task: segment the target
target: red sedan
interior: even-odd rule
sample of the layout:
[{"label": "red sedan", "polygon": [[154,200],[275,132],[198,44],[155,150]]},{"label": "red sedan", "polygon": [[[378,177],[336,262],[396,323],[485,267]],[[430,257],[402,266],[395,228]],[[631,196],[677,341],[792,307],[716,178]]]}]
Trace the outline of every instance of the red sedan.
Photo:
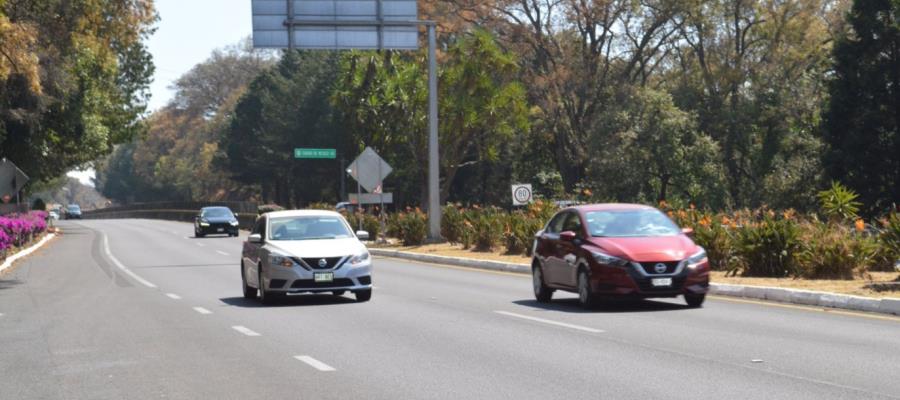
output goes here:
[{"label": "red sedan", "polygon": [[704,249],[693,242],[689,236],[691,229],[681,229],[662,212],[650,206],[626,204],[598,204],[568,208],[556,214],[536,236],[532,267],[535,298],[541,302],[549,302],[555,290],[578,292],[580,305],[591,307],[598,297],[615,296],[641,298],[683,296],[690,307],[701,307],[709,287],[709,263]]}]

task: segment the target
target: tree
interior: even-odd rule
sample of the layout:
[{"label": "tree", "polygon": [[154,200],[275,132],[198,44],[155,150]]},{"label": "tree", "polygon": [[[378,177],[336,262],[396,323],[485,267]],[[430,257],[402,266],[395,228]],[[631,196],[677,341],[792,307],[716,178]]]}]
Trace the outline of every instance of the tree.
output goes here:
[{"label": "tree", "polygon": [[630,99],[618,133],[607,140],[600,138],[593,140],[590,176],[594,194],[600,198],[653,203],[663,200],[678,199],[718,208],[725,205],[723,174],[718,145],[708,136],[698,132],[694,116],[677,108],[667,93],[649,89],[636,91]]},{"label": "tree", "polygon": [[824,119],[823,137],[828,146],[824,162],[830,177],[845,184],[860,194],[861,201],[869,207],[870,212],[881,211],[900,198],[900,119],[900,29],[900,0],[855,0],[847,18],[852,30],[840,36],[834,48],[833,78],[829,82],[830,99]]},{"label": "tree", "polygon": [[318,201],[336,201],[338,192],[338,174],[342,173],[336,161],[312,160],[293,160],[293,149],[297,147],[335,148],[346,155],[345,133],[335,125],[331,106],[327,100],[337,79],[338,61],[337,52],[287,51],[276,66],[258,76],[238,102],[229,125],[219,142],[219,164],[227,169],[232,179],[244,183],[261,185],[263,201],[274,201],[286,207],[294,207]]},{"label": "tree", "polygon": [[148,86],[153,72],[152,62],[143,41],[152,33],[156,14],[151,0],[118,1],[0,0],[0,155],[11,159],[37,181],[53,178],[74,167],[82,165],[109,153],[115,144],[125,142],[143,129],[140,119],[145,110]]},{"label": "tree", "polygon": [[[488,31],[474,30],[457,38],[445,52],[439,75],[440,105],[439,114],[441,119],[439,130],[441,165],[441,200],[452,199],[451,189],[461,168],[498,161],[504,144],[528,131],[528,112],[524,88],[516,79],[518,68],[514,54],[502,50]],[[389,162],[398,168],[398,175],[411,177],[417,184],[420,194],[410,199],[409,204],[421,204],[426,197],[428,149],[427,144],[427,100],[425,60],[421,55],[405,58],[394,53],[374,54],[354,53],[344,61],[345,76],[332,99],[360,147],[367,145],[386,150]]]}]

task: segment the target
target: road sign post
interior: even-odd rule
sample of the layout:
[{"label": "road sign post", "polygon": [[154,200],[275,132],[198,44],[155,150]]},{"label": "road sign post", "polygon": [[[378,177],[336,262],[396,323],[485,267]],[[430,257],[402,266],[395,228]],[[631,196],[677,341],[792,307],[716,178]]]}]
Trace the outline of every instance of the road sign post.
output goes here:
[{"label": "road sign post", "polygon": [[429,240],[440,241],[441,215],[439,185],[439,162],[436,36],[436,22],[418,20],[417,0],[356,0],[352,2],[341,0],[252,0],[253,26],[253,43],[256,48],[321,49],[375,49],[418,50],[418,26],[426,26],[428,33],[429,139],[428,188]]}]

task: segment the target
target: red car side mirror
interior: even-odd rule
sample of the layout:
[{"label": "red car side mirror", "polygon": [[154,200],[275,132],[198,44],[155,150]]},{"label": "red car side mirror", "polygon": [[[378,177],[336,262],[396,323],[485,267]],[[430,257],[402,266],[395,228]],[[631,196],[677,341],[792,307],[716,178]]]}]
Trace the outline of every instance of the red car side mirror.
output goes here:
[{"label": "red car side mirror", "polygon": [[694,230],[691,228],[687,227],[682,229],[682,233],[689,237],[693,237],[694,233]]},{"label": "red car side mirror", "polygon": [[574,232],[570,231],[563,231],[565,232],[561,232],[559,236],[562,241],[570,242],[574,242],[577,237],[577,236]]}]

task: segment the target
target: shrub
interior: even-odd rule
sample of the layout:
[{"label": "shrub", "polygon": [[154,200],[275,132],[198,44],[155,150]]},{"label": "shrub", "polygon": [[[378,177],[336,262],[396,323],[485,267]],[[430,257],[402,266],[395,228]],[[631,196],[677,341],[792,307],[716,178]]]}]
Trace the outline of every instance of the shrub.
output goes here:
[{"label": "shrub", "polygon": [[466,219],[470,223],[472,236],[471,242],[474,246],[475,251],[493,251],[502,238],[504,227],[504,217],[502,211],[495,207],[488,207],[486,208],[474,208],[466,212]]},{"label": "shrub", "polygon": [[390,230],[393,231],[394,235],[400,238],[403,244],[407,246],[420,245],[424,243],[427,236],[427,216],[417,208],[416,210],[407,212],[394,214],[391,220],[391,226]]},{"label": "shrub", "polygon": [[882,222],[882,230],[878,236],[877,241],[878,249],[874,263],[875,268],[882,271],[893,271],[896,263],[900,260],[900,213],[892,212]]},{"label": "shrub", "polygon": [[346,218],[352,229],[356,231],[360,229],[360,220],[362,220],[362,229],[369,233],[371,239],[373,240],[379,237],[381,233],[381,224],[377,216],[363,212],[349,213],[342,211],[342,215]]},{"label": "shrub", "polygon": [[799,232],[796,222],[790,219],[778,219],[771,210],[761,210],[757,212],[760,219],[756,221],[737,227],[736,231],[734,251],[737,257],[736,263],[729,268],[735,273],[739,268],[743,276],[770,277],[783,277],[797,274],[797,254],[800,250],[800,243]]},{"label": "shrub", "polygon": [[831,188],[818,193],[822,213],[831,220],[851,220],[856,218],[861,203],[855,201],[858,196],[855,192],[847,188],[838,182],[832,182]]},{"label": "shrub", "polygon": [[466,229],[464,212],[458,205],[449,204],[442,209],[441,230],[441,234],[446,240],[452,244],[462,243],[462,238]]},{"label": "shrub", "polygon": [[315,202],[309,204],[308,209],[315,210],[322,210],[333,211],[335,207],[331,204],[322,202]]},{"label": "shrub", "polygon": [[864,236],[848,228],[835,224],[810,223],[803,236],[803,248],[799,255],[799,261],[798,276],[810,279],[853,279],[855,275],[860,275],[866,272],[869,265],[873,260],[877,251],[877,244],[876,239]]},{"label": "shrub", "polygon": [[724,270],[728,269],[728,265],[734,262],[734,246],[729,227],[727,223],[729,219],[723,216],[723,223],[721,224],[710,216],[709,223],[702,219],[694,229],[694,239],[695,243],[704,248],[707,254],[711,269],[716,270]]},{"label": "shrub", "polygon": [[528,234],[530,222],[533,220],[520,211],[516,211],[506,216],[504,226],[503,239],[504,245],[508,254],[523,254],[530,255],[531,250],[530,246],[532,242],[534,233]]},{"label": "shrub", "polygon": [[44,201],[40,198],[36,198],[33,202],[31,208],[32,210],[39,211],[46,211],[46,205]]}]

